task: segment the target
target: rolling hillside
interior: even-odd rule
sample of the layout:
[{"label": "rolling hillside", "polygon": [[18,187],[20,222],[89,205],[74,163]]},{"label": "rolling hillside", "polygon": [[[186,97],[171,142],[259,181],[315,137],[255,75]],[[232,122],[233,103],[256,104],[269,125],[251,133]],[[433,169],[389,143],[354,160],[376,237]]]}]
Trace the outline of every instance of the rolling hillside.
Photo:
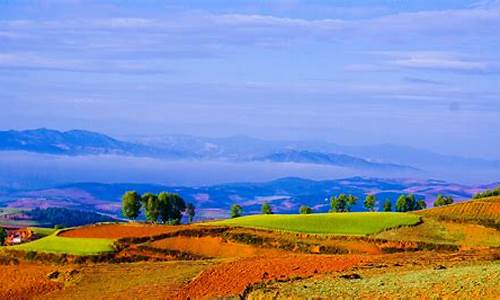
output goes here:
[{"label": "rolling hillside", "polygon": [[500,228],[500,196],[477,199],[435,208],[425,210],[418,212],[420,214],[424,216],[434,217],[442,220],[446,220],[464,222],[469,222],[476,223],[497,228]]}]

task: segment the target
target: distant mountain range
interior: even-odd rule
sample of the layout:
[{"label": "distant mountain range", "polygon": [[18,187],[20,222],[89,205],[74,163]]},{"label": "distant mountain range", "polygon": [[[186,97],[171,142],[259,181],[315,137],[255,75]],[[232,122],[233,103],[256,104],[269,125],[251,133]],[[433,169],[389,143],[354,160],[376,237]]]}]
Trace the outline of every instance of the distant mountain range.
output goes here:
[{"label": "distant mountain range", "polygon": [[474,193],[500,184],[477,185],[475,186],[450,183],[438,180],[388,179],[357,177],[317,181],[291,177],[260,183],[236,183],[194,187],[157,185],[149,184],[122,184],[78,183],[33,190],[0,190],[0,207],[5,206],[14,208],[61,207],[94,211],[120,217],[120,198],[125,191],[134,190],[140,193],[167,191],[178,193],[189,202],[193,202],[197,208],[199,218],[217,218],[227,216],[229,208],[232,204],[237,203],[241,205],[246,213],[258,213],[260,206],[264,201],[268,201],[276,212],[289,213],[295,213],[302,204],[310,205],[317,212],[324,212],[329,209],[329,197],[343,193],[354,194],[360,198],[354,209],[358,211],[363,210],[362,205],[364,197],[369,193],[375,194],[378,200],[377,207],[381,208],[385,199],[389,199],[394,202],[401,193],[413,193],[421,198],[426,198],[428,205],[432,205],[433,201],[438,194],[451,195],[457,200],[470,198]]},{"label": "distant mountain range", "polygon": [[364,169],[378,169],[400,171],[417,171],[417,169],[412,167],[389,163],[383,163],[371,162],[365,159],[360,158],[344,154],[325,153],[308,151],[286,150],[287,151],[276,152],[269,155],[257,158],[255,159],[258,160],[277,162],[288,162],[303,163],[327,165]]},{"label": "distant mountain range", "polygon": [[351,167],[416,168],[437,164],[444,165],[471,165],[493,167],[500,167],[500,161],[495,161],[438,154],[431,151],[404,146],[392,145],[345,146],[322,141],[271,141],[242,136],[237,136],[225,138],[209,138],[180,135],[153,137],[139,137],[131,138],[127,141],[116,139],[103,134],[82,130],[73,130],[64,132],[44,128],[39,129],[20,131],[13,130],[5,131],[0,131],[0,151],[26,151],[62,155],[85,155],[108,154],[181,159],[219,159],[239,161],[265,160],[269,161],[326,164]]},{"label": "distant mountain range", "polygon": [[12,130],[6,131],[0,131],[0,150],[20,151],[64,155],[91,155],[106,154],[129,155],[152,156],[175,156],[173,153],[165,149],[159,149],[139,144],[120,141],[105,135],[93,132],[81,130],[73,130],[64,132],[42,128],[42,129],[19,131]]}]

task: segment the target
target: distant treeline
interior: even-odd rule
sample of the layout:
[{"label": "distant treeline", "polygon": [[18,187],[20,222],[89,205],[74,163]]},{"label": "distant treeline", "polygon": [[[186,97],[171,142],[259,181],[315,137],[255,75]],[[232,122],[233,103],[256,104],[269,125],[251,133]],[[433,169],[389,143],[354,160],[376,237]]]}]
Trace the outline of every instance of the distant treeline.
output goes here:
[{"label": "distant treeline", "polygon": [[479,192],[474,195],[473,198],[473,199],[477,199],[489,197],[496,196],[500,196],[500,185],[492,190],[488,189],[483,192]]},{"label": "distant treeline", "polygon": [[25,213],[34,220],[46,226],[50,226],[52,227],[58,225],[64,227],[70,227],[96,223],[101,222],[107,222],[116,221],[116,220],[108,216],[103,215],[93,212],[69,209],[65,208],[48,208],[44,209],[36,208],[32,210]]}]

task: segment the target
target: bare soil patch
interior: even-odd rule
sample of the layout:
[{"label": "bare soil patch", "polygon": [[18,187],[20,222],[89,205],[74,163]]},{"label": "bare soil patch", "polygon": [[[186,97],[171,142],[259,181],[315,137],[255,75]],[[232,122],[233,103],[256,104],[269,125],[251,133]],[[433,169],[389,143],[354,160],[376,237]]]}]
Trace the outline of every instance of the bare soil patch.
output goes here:
[{"label": "bare soil patch", "polygon": [[286,251],[256,247],[250,245],[242,244],[226,241],[220,237],[201,237],[197,238],[189,237],[174,237],[172,238],[168,238],[151,243],[152,247],[163,249],[169,249],[196,254],[201,256],[212,257],[223,257],[221,258],[238,257],[267,256],[285,254]]},{"label": "bare soil patch", "polygon": [[321,273],[338,271],[342,271],[362,262],[370,260],[369,256],[345,255],[330,256],[308,255],[289,255],[285,256],[265,257],[252,257],[218,265],[211,268],[203,272],[190,283],[178,295],[179,298],[189,298],[193,299],[218,297],[220,296],[241,295],[248,286],[263,281],[276,279],[281,280],[286,280],[293,277],[307,277]]},{"label": "bare soil patch", "polygon": [[26,263],[22,263],[18,265],[0,265],[0,299],[29,299],[36,295],[44,294],[54,290],[62,288],[63,284],[54,280],[50,280],[48,275],[58,270],[56,266]]}]

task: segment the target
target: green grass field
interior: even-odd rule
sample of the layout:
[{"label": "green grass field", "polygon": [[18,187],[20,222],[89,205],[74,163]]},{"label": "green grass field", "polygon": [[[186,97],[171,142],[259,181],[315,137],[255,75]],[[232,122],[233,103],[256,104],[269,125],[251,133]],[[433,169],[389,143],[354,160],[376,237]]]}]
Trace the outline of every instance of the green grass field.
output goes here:
[{"label": "green grass field", "polygon": [[48,236],[56,232],[58,230],[53,228],[35,227],[29,227],[29,228],[32,232],[41,236]]},{"label": "green grass field", "polygon": [[221,225],[246,227],[306,233],[323,234],[350,235],[365,235],[374,234],[388,229],[406,225],[415,225],[420,221],[420,217],[416,215],[408,213],[374,212],[361,212],[357,213],[323,213],[304,215],[295,214],[291,215],[254,215],[225,220],[206,223],[208,225]]},{"label": "green grass field", "polygon": [[52,235],[30,242],[24,244],[6,247],[7,249],[53,253],[63,253],[77,255],[93,255],[113,251],[112,245],[114,240],[110,239],[86,238],[74,238],[60,237],[53,233]]}]

